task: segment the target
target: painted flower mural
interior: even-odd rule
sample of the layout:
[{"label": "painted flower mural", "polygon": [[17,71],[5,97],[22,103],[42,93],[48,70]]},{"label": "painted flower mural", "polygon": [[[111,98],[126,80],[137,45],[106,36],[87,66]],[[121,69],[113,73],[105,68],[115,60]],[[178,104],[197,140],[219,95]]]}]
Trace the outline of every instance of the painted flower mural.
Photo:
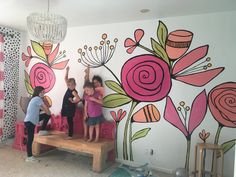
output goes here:
[{"label": "painted flower mural", "polygon": [[[125,111],[122,110],[124,109],[119,109],[117,112],[117,113],[114,111],[110,111],[110,113],[112,117],[116,124],[116,132],[115,134],[116,140],[118,136],[117,135],[117,131],[120,121],[125,117],[127,112]],[[116,157],[118,157],[117,144],[117,140],[116,142]]]},{"label": "painted flower mural", "polygon": [[228,83],[223,83],[213,88],[209,93],[208,99],[209,103],[209,107],[212,114],[216,121],[222,126],[233,128],[236,128],[236,83],[234,82],[226,82]]},{"label": "painted flower mural", "polygon": [[162,60],[152,55],[140,55],[132,58],[127,61],[123,66],[121,70],[121,81],[123,88],[127,95],[137,101],[153,102],[161,100],[169,93],[171,86],[171,81],[169,69],[167,64]]},{"label": "painted flower mural", "polygon": [[[164,117],[166,121],[167,121],[180,130],[184,135],[187,141],[187,148],[185,165],[185,169],[189,170],[190,146],[191,148],[191,136],[194,130],[200,125],[204,118],[207,110],[207,99],[206,92],[204,89],[194,100],[191,107],[185,105],[185,102],[180,102],[180,106],[176,109],[171,98],[168,96],[166,101],[166,105],[164,113]],[[180,113],[177,112],[179,111]],[[189,117],[188,115],[189,112]]]},{"label": "painted flower mural", "polygon": [[[136,118],[138,113],[134,111],[138,104],[146,102],[159,102],[166,98],[165,119],[180,130],[185,136],[187,141],[186,168],[188,168],[191,140],[191,136],[193,132],[200,124],[204,118],[206,112],[207,102],[205,90],[198,95],[194,101],[191,108],[181,105],[186,114],[190,111],[189,119],[185,116],[182,121],[177,112],[170,97],[168,95],[172,87],[172,80],[176,80],[186,84],[198,87],[202,87],[208,83],[223,71],[224,67],[212,68],[211,57],[206,57],[209,49],[208,45],[198,47],[188,52],[193,39],[193,33],[186,30],[177,30],[173,31],[168,34],[168,30],[164,23],[159,21],[157,32],[158,41],[151,37],[151,50],[140,43],[146,33],[141,29],[136,29],[134,33],[134,39],[128,37],[124,42],[124,46],[128,54],[133,54],[139,47],[149,53],[134,56],[128,59],[122,66],[120,79],[116,76],[110,68],[106,65],[113,55],[116,47],[116,42],[119,40],[114,40],[115,44],[111,46],[106,34],[102,34],[102,40],[99,46],[92,47],[84,46],[84,52],[82,48],[78,50],[80,57],[78,61],[87,67],[95,68],[102,66],[106,68],[114,77],[116,81],[110,80],[105,81],[106,86],[114,92],[104,97],[104,107],[109,108],[116,108],[127,104],[131,104],[130,108],[126,117],[121,120],[125,122],[123,141],[123,160],[133,160],[132,144],[133,140],[143,138],[149,134],[150,128],[145,128],[133,133],[132,128],[133,123],[151,123],[160,121],[160,114],[158,109],[153,103],[152,106],[145,105],[138,111],[141,118]],[[198,111],[198,107],[203,109]],[[144,114],[149,112],[153,114]],[[171,113],[175,116],[170,116]]]},{"label": "painted flower mural", "polygon": [[53,87],[55,83],[56,78],[54,73],[52,69],[46,65],[42,63],[37,63],[31,68],[30,73],[30,82],[33,88],[35,88],[37,86],[41,86],[45,88],[45,91],[46,93],[50,91]]},{"label": "painted flower mural", "polygon": [[[214,118],[218,123],[218,128],[216,132],[215,137],[214,143],[219,145],[219,139],[221,131],[223,127],[236,128],[236,83],[234,82],[228,82],[217,85],[216,87],[215,87],[209,92],[208,97],[209,108]],[[224,153],[225,153],[233,147],[236,143],[236,139],[232,139],[232,140],[222,143],[222,145]],[[213,167],[212,166],[212,171],[214,171]],[[214,153],[213,156],[215,155]]]},{"label": "painted flower mural", "polygon": [[[25,66],[28,67],[33,58],[34,59],[39,60],[39,62],[34,64],[30,70],[28,75],[27,71],[25,71],[25,85],[28,93],[31,95],[33,94],[33,91],[36,86],[41,86],[45,88],[45,92],[48,93],[54,86],[56,81],[56,77],[54,73],[53,69],[57,69],[61,70],[65,68],[69,60],[69,59],[63,61],[59,61],[62,59],[66,57],[65,52],[66,51],[60,52],[59,51],[60,44],[56,44],[58,45],[53,49],[53,44],[49,43],[45,43],[41,44],[35,41],[31,41],[31,46],[27,46],[27,51],[28,55],[24,53],[22,53],[22,60],[25,62]],[[51,105],[51,99],[48,97],[46,97],[48,101]],[[33,55],[31,50],[32,48],[35,54],[36,55]]]}]

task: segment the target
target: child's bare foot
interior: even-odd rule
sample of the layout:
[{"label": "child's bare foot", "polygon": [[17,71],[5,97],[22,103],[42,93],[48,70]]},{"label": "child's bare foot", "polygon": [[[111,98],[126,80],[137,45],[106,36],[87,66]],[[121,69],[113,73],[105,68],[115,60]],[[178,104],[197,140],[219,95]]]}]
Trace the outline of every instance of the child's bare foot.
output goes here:
[{"label": "child's bare foot", "polygon": [[70,140],[74,138],[70,136],[69,136],[63,139],[68,140]]},{"label": "child's bare foot", "polygon": [[88,139],[87,142],[91,142],[92,141],[92,137],[91,139]]},{"label": "child's bare foot", "polygon": [[87,137],[85,135],[83,138],[84,141],[87,141]]},{"label": "child's bare foot", "polygon": [[94,141],[96,144],[99,140],[100,139],[95,139]]}]

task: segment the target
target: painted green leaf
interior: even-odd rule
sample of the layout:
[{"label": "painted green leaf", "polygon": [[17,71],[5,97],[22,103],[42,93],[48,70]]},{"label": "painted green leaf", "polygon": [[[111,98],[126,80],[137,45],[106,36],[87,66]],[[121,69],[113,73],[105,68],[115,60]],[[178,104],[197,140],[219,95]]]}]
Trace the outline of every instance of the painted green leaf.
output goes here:
[{"label": "painted green leaf", "polygon": [[30,82],[30,78],[28,73],[24,70],[25,78],[25,79],[29,84]]},{"label": "painted green leaf", "polygon": [[151,42],[152,48],[157,55],[158,56],[162,58],[162,59],[168,63],[169,66],[169,59],[166,52],[165,51],[159,43],[152,38],[151,37]]},{"label": "painted green leaf", "polygon": [[163,22],[161,21],[159,21],[159,23],[157,31],[157,36],[162,47],[165,49],[167,37],[168,32],[167,28]]},{"label": "painted green leaf", "polygon": [[[223,152],[226,153],[228,151],[233,147],[234,147],[236,143],[236,139],[231,140],[224,143],[221,145],[223,149]],[[218,159],[221,155],[218,151],[217,156]]]},{"label": "painted green leaf", "polygon": [[33,89],[30,83],[25,80],[25,84],[27,92],[31,95],[33,95],[34,90]]},{"label": "painted green leaf", "polygon": [[118,107],[122,105],[124,105],[132,101],[133,100],[129,97],[128,96],[117,93],[113,94],[111,94],[104,97],[103,102],[103,107],[109,108],[113,108]]},{"label": "painted green leaf", "polygon": [[36,54],[42,58],[42,60],[46,61],[46,55],[43,49],[43,48],[39,43],[35,41],[31,41],[31,44],[33,49]]},{"label": "painted green leaf", "polygon": [[131,139],[132,143],[133,141],[138,139],[141,138],[145,137],[151,129],[152,128],[145,128],[144,129],[137,131],[132,137]]},{"label": "painted green leaf", "polygon": [[125,91],[123,90],[119,84],[114,81],[110,80],[106,80],[108,81],[105,81],[106,86],[112,90],[116,92],[121,94],[126,95]]}]

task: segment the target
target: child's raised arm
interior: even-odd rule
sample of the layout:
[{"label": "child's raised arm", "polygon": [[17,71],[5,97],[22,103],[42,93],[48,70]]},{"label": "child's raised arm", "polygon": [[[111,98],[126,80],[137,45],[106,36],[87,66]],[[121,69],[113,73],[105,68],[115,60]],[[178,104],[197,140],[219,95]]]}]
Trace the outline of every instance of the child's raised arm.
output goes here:
[{"label": "child's raised arm", "polygon": [[68,76],[69,70],[70,69],[69,66],[67,66],[65,75],[64,79],[67,85],[68,80]]}]

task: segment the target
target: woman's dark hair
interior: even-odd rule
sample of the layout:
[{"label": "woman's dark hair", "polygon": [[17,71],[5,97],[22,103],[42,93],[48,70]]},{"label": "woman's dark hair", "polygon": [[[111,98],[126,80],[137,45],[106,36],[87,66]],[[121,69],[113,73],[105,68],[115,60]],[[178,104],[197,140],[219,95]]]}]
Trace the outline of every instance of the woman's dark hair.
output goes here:
[{"label": "woman's dark hair", "polygon": [[92,79],[92,81],[97,80],[101,85],[102,87],[103,85],[102,78],[100,76],[96,75],[94,75]]},{"label": "woman's dark hair", "polygon": [[45,90],[44,87],[40,86],[36,86],[34,89],[34,94],[33,92],[32,98],[38,96],[39,96],[40,93],[44,90]]},{"label": "woman's dark hair", "polygon": [[92,82],[89,81],[85,82],[85,83],[83,87],[84,88],[93,88],[94,90],[94,84]]}]

